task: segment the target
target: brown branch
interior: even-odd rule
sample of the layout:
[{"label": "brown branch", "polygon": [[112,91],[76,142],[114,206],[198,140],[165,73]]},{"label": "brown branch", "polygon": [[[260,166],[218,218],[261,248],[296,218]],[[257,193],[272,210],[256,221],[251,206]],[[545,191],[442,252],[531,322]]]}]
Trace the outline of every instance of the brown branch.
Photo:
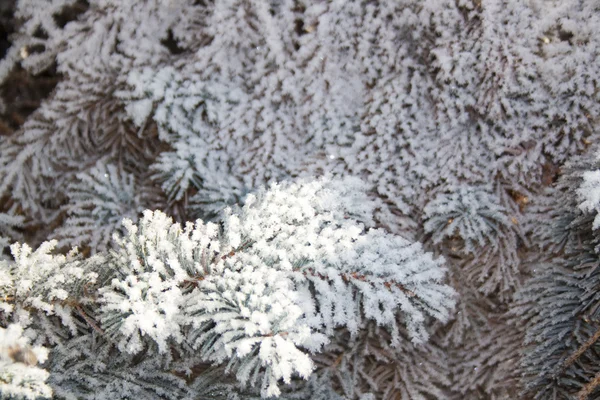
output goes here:
[{"label": "brown branch", "polygon": [[595,343],[600,339],[600,329],[599,327],[590,339],[589,339],[582,345],[572,354],[565,361],[562,365],[561,369],[560,369],[559,373],[561,373],[568,368],[580,357]]},{"label": "brown branch", "polygon": [[335,369],[336,369],[341,362],[343,358],[344,354],[343,352],[339,354],[339,355],[331,366],[330,368]]},{"label": "brown branch", "polygon": [[599,371],[590,382],[587,383],[577,394],[577,396],[578,400],[586,400],[591,393],[600,385],[600,371]]},{"label": "brown branch", "polygon": [[[188,279],[183,280],[183,284],[198,287],[199,282],[203,281],[206,275],[210,275],[206,265],[207,264],[206,259],[207,255],[206,253],[206,249],[204,249],[201,258],[201,262],[204,274],[205,275],[197,275],[192,277]],[[234,256],[238,252],[244,250],[253,244],[255,242],[248,240],[242,244],[237,248],[230,251],[230,252],[223,255],[219,253],[214,254],[212,259],[211,264],[216,264],[221,260],[225,260]]]},{"label": "brown branch", "polygon": [[183,282],[184,285],[188,285],[196,287],[198,287],[200,281],[202,281],[206,278],[203,276],[198,275],[193,277],[192,277],[189,279],[185,279]]},{"label": "brown branch", "polygon": [[[95,330],[100,334],[104,334],[104,332],[99,326],[94,319],[87,315],[82,308],[80,302],[76,300],[72,299],[65,299],[67,300],[55,301],[56,300],[50,301],[51,304],[60,305],[64,305],[69,306],[76,310],[79,315]],[[14,296],[5,296],[0,300],[13,302],[16,300]],[[27,307],[23,308],[28,311],[40,311],[36,308]]]},{"label": "brown branch", "polygon": [[219,259],[222,260],[233,257],[236,253],[246,249],[247,248],[253,244],[254,244],[254,241],[250,240],[248,240],[242,244],[237,248],[232,250],[228,253],[221,256],[220,254],[216,254],[214,260],[213,258],[213,263],[217,263]]},{"label": "brown branch", "polygon": [[81,317],[95,330],[103,336],[104,332],[98,325],[95,320],[88,316],[84,311],[78,303],[75,307]]},{"label": "brown branch", "polygon": [[[409,297],[416,297],[416,294],[412,291],[404,287],[402,284],[391,281],[385,281],[383,284],[387,289],[391,290],[392,287],[399,289]],[[361,275],[355,272],[349,273],[351,274],[341,273],[340,275],[342,279],[346,282],[350,282],[353,280],[357,280],[363,282],[369,282],[367,275]],[[309,275],[320,279],[327,280],[331,280],[330,278],[314,271],[314,270],[310,268],[301,272],[305,275]]]}]

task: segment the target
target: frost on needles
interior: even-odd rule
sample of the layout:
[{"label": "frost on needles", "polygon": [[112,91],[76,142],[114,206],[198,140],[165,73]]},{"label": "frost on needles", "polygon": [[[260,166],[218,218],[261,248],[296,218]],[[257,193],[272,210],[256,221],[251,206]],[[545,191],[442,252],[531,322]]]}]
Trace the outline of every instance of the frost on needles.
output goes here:
[{"label": "frost on needles", "polygon": [[[445,271],[442,259],[434,259],[421,245],[376,228],[373,216],[380,205],[365,194],[365,187],[360,180],[324,178],[273,185],[248,196],[242,208],[226,209],[218,223],[190,222],[182,226],[160,211],[146,211],[137,225],[124,219],[125,235],[115,235],[113,249],[85,258],[73,251],[65,256],[51,254],[56,242],[46,242],[34,251],[26,245],[12,245],[15,261],[0,262],[3,318],[23,326],[27,337],[50,348],[49,381],[55,392],[69,398],[107,398],[133,392],[145,398],[184,398],[198,396],[198,389],[223,393],[223,380],[208,379],[214,370],[227,372],[238,381],[227,389],[242,391],[260,386],[260,397],[281,396],[282,385],[299,378],[308,379],[316,368],[313,358],[334,336],[345,330],[352,338],[370,321],[385,329],[391,346],[403,345],[405,334],[416,344],[428,340],[427,326],[434,320],[447,321],[454,306],[455,292],[444,283]],[[94,359],[85,356],[94,348]],[[198,365],[211,364],[198,372]]]}]

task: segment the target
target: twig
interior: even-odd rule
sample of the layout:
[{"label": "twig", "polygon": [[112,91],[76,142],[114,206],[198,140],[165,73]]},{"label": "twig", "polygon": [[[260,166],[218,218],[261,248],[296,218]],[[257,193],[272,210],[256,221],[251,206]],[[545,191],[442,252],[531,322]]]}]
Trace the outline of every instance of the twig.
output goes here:
[{"label": "twig", "polygon": [[566,359],[558,373],[561,373],[569,367],[580,357],[595,343],[600,339],[600,328],[598,328],[592,337],[589,339],[582,345],[570,356]]},{"label": "twig", "polygon": [[199,282],[204,280],[206,278],[203,276],[198,275],[193,277],[189,278],[191,279],[186,279],[182,282],[185,284],[189,284],[196,287],[198,286]]},{"label": "twig", "polygon": [[332,369],[334,369],[338,367],[338,366],[341,362],[343,358],[344,354],[343,352],[339,354],[339,355],[331,366]]},{"label": "twig", "polygon": [[590,382],[587,383],[577,394],[577,398],[580,400],[586,400],[591,393],[600,385],[600,371],[599,371]]},{"label": "twig", "polygon": [[[60,304],[69,306],[76,310],[81,317],[95,330],[100,334],[104,334],[104,332],[92,318],[85,313],[80,304],[77,300],[68,299],[61,301],[51,301],[52,304]],[[5,296],[0,300],[9,301],[13,301],[15,300],[13,296]],[[37,309],[28,307],[24,309],[29,311],[34,310],[38,311]]]},{"label": "twig", "polygon": [[248,240],[242,244],[237,248],[232,250],[228,253],[221,256],[219,255],[221,254],[217,254],[214,259],[213,263],[219,262],[216,260],[225,260],[225,259],[233,257],[236,253],[246,249],[247,248],[253,244],[254,244],[254,241],[250,240]]},{"label": "twig", "polygon": [[[382,284],[388,289],[391,290],[392,287],[396,287],[403,292],[409,297],[416,297],[416,294],[412,291],[406,288],[400,283],[386,281]],[[341,277],[345,282],[349,282],[352,280],[356,280],[364,282],[369,282],[367,275],[361,275],[355,272],[349,273],[351,274],[342,273]],[[305,276],[308,275],[322,279],[332,280],[330,278],[321,274],[316,272],[310,268],[302,272]]]},{"label": "twig", "polygon": [[11,295],[5,295],[1,300],[4,302],[13,302],[15,301],[15,297]]},{"label": "twig", "polygon": [[104,331],[99,327],[95,321],[84,312],[80,305],[75,305],[75,308],[83,319],[95,330],[102,335],[104,334]]}]

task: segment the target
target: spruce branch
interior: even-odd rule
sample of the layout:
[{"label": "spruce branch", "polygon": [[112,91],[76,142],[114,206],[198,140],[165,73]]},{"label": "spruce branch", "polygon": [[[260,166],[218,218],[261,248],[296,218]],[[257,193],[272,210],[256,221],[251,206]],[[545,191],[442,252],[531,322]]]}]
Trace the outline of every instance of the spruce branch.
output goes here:
[{"label": "spruce branch", "polygon": [[576,394],[578,400],[587,400],[590,394],[599,386],[600,386],[600,372],[599,372],[593,377],[594,378],[587,383],[586,383],[584,387]]},{"label": "spruce branch", "polygon": [[[356,272],[349,273],[344,273],[340,274],[341,278],[347,283],[351,283],[356,280],[357,281],[371,283],[369,284],[374,285],[374,283],[370,281],[369,276],[360,274]],[[383,286],[390,290],[393,287],[400,289],[403,292],[409,297],[417,297],[417,295],[412,291],[406,288],[402,284],[392,281],[384,281]],[[301,271],[305,276],[309,275],[313,277],[317,277],[323,280],[332,281],[332,278],[328,278],[327,276],[320,273],[316,272],[310,268],[306,270],[297,267],[294,271]]]},{"label": "spruce branch", "polygon": [[[548,279],[534,281],[536,296],[523,384],[540,399],[571,396],[592,373],[580,368],[597,363],[596,345],[580,349],[597,325],[580,323],[581,312],[598,313],[597,274],[577,274],[598,261],[598,253],[564,244],[572,231],[585,241],[597,240],[577,227],[543,236],[537,222],[565,223],[566,210],[531,213],[571,157],[584,152],[598,139],[600,70],[600,7],[597,0],[534,1],[512,0],[361,1],[151,0],[0,0],[0,53],[6,53],[0,65],[0,248],[18,239],[34,246],[56,234],[60,246],[83,245],[83,257],[66,263],[57,255],[28,255],[0,267],[0,324],[22,323],[30,336],[52,345],[52,383],[59,398],[251,398],[259,392],[248,385],[294,399],[514,398],[504,387],[513,385],[514,341],[503,314],[527,275],[539,276],[541,259],[554,258],[557,267]],[[367,182],[366,197],[328,184],[299,191],[287,185],[248,196],[256,187],[289,178],[328,174],[359,177]],[[567,207],[590,214],[590,226],[599,225],[600,174],[588,168],[568,190],[583,197]],[[463,299],[457,321],[443,333],[452,343],[443,353],[424,343],[432,332],[431,322],[450,319],[455,296],[444,282],[447,264]],[[347,354],[335,371],[316,372],[304,386],[297,378],[309,373],[308,357],[311,361],[340,330],[346,333],[336,353]],[[175,363],[183,369],[206,362],[219,364],[190,392],[169,372]],[[188,230],[157,214],[141,216],[143,209],[159,209],[177,221],[224,219],[213,237],[197,222]],[[356,351],[367,323],[389,333],[382,342],[370,341],[376,353]],[[432,256],[414,241],[425,234],[427,248],[447,257],[447,262]],[[256,203],[243,209],[221,210],[247,199]],[[128,232],[122,217],[129,217],[137,233]],[[429,356],[406,343],[421,342]],[[122,241],[111,245],[111,235],[117,231]],[[575,356],[555,380],[552,375]],[[93,263],[86,255],[100,253]],[[225,369],[239,378],[225,378]]]},{"label": "spruce branch", "polygon": [[[225,366],[243,386],[260,383],[262,396],[280,395],[280,381],[290,385],[293,375],[308,379],[314,368],[310,354],[321,352],[332,330],[345,327],[355,334],[362,321],[371,320],[389,330],[393,342],[398,346],[400,326],[405,323],[412,341],[423,342],[427,339],[426,316],[446,320],[452,308],[454,292],[442,282],[444,275],[441,261],[424,252],[420,245],[376,229],[366,229],[355,216],[368,220],[375,205],[357,194],[365,191],[361,181],[324,179],[276,185],[252,195],[238,212],[226,211],[221,225],[199,221],[181,226],[161,212],[146,211],[137,225],[127,219],[122,221],[127,233],[115,236],[113,249],[85,259],[73,252],[68,257],[49,254],[55,243],[46,243],[34,252],[26,246],[13,245],[15,262],[0,264],[10,272],[5,297],[36,318],[46,321],[53,318],[66,326],[75,337],[94,333],[132,359],[148,357],[167,357],[176,348],[184,359],[197,351],[203,361]],[[87,327],[76,329],[75,317],[83,319]]]},{"label": "spruce branch", "polygon": [[600,339],[600,326],[590,338],[575,350],[562,364],[559,370],[554,375],[558,375],[562,373],[581,357],[584,353]]}]

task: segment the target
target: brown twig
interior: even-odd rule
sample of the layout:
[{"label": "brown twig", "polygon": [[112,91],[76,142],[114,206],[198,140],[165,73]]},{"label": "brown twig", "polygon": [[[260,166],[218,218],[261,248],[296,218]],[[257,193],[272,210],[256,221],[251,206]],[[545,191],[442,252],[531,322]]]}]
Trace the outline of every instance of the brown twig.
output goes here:
[{"label": "brown twig", "polygon": [[[416,297],[416,294],[412,291],[404,287],[402,284],[391,281],[387,281],[382,284],[388,289],[391,290],[392,287],[396,287],[403,292],[409,297]],[[367,275],[361,275],[355,272],[349,273],[351,274],[342,273],[341,278],[346,282],[351,282],[352,280],[356,280],[364,282],[369,282]],[[330,278],[321,274],[316,272],[310,268],[301,272],[305,275],[308,275],[319,278],[325,280],[330,280]]]},{"label": "brown twig", "polygon": [[199,282],[204,280],[206,278],[203,276],[198,275],[193,277],[189,278],[191,279],[186,279],[182,282],[185,284],[190,285],[196,287],[198,286]]},{"label": "brown twig", "polygon": [[600,385],[600,371],[599,371],[590,382],[587,383],[577,394],[577,398],[580,400],[586,400],[591,393]]},{"label": "brown twig", "polygon": [[[87,315],[82,308],[80,303],[78,301],[71,299],[68,299],[60,301],[51,301],[52,304],[66,305],[71,307],[76,310],[81,317],[95,330],[100,334],[104,334],[104,332],[99,326],[94,319]],[[13,296],[5,296],[1,299],[4,301],[8,301],[15,302],[15,297]],[[30,310],[31,308],[25,307],[26,310]]]},{"label": "brown twig", "polygon": [[79,304],[78,303],[75,307],[81,317],[95,330],[103,336],[104,332],[93,319],[86,314]]},{"label": "brown twig", "polygon": [[343,358],[344,354],[343,352],[339,354],[339,355],[331,366],[332,369],[334,369],[338,367],[338,366],[341,362]]},{"label": "brown twig", "polygon": [[600,339],[600,328],[598,328],[595,333],[570,356],[566,359],[561,368],[559,372],[560,374],[569,367],[580,357],[595,343]]},{"label": "brown twig", "polygon": [[15,301],[15,297],[11,295],[5,295],[1,300],[4,302],[13,302]]},{"label": "brown twig", "polygon": [[217,254],[214,259],[213,262],[214,263],[218,262],[219,259],[222,260],[233,257],[236,253],[246,249],[247,248],[253,244],[254,244],[254,241],[250,240],[248,240],[242,244],[237,248],[232,250],[228,253],[223,255]]}]

